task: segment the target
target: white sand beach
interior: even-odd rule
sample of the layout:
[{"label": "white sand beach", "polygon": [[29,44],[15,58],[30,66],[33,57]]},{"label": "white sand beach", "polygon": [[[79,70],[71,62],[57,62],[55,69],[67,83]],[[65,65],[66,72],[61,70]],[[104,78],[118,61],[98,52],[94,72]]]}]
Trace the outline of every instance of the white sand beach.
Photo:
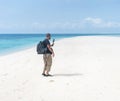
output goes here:
[{"label": "white sand beach", "polygon": [[120,37],[88,36],[83,36],[81,37],[68,38],[57,41],[53,49],[55,50],[55,56],[53,59],[53,65],[50,73],[54,75],[53,77],[44,77],[41,75],[43,68],[43,62],[42,55],[37,55],[36,51],[36,47],[29,49],[17,52],[4,56],[0,56],[0,101],[120,101]]}]

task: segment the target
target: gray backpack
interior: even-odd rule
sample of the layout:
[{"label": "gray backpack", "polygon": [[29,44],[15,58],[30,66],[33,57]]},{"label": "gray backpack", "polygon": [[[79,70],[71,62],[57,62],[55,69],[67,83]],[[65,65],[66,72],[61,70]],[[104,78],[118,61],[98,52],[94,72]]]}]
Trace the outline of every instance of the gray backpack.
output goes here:
[{"label": "gray backpack", "polygon": [[45,54],[47,50],[47,47],[45,47],[43,41],[40,41],[37,45],[37,54]]}]

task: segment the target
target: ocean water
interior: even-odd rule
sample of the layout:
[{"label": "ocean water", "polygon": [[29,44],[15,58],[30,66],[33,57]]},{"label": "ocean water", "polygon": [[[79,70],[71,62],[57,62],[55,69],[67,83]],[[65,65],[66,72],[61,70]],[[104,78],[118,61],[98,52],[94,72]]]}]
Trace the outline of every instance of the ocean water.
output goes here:
[{"label": "ocean water", "polygon": [[[45,34],[0,34],[0,55],[3,55],[8,54],[12,52],[18,51],[24,49],[34,46],[36,46],[39,41],[41,41],[45,39]],[[78,36],[80,35],[73,34],[67,35],[69,34],[52,34],[52,36],[51,40],[54,39],[58,40],[64,38]]]},{"label": "ocean water", "polygon": [[[28,48],[34,46],[36,46],[38,42],[44,40],[45,38],[45,34],[0,34],[0,55],[6,54],[17,51]],[[78,36],[100,36],[101,34],[52,34],[52,39],[50,40],[54,39],[59,40],[63,38],[66,38]],[[103,34],[101,35],[107,36],[105,35],[114,36],[120,36],[119,34],[115,35],[116,34]]]}]

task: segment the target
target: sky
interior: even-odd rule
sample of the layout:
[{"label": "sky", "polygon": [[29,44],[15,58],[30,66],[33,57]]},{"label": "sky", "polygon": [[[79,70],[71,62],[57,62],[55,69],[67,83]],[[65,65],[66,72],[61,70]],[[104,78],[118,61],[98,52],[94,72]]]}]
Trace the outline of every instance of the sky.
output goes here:
[{"label": "sky", "polygon": [[53,33],[120,33],[120,0],[0,0],[0,33],[44,33],[48,32]]}]

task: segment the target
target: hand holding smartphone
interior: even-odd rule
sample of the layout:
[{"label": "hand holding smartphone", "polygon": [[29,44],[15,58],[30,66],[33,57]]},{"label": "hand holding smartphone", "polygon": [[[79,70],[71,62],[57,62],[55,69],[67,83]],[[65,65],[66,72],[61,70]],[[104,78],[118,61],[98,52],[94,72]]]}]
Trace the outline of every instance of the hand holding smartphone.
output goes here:
[{"label": "hand holding smartphone", "polygon": [[53,39],[53,44],[55,41],[55,39]]},{"label": "hand holding smartphone", "polygon": [[54,46],[55,39],[53,39],[51,47],[52,46]]}]

